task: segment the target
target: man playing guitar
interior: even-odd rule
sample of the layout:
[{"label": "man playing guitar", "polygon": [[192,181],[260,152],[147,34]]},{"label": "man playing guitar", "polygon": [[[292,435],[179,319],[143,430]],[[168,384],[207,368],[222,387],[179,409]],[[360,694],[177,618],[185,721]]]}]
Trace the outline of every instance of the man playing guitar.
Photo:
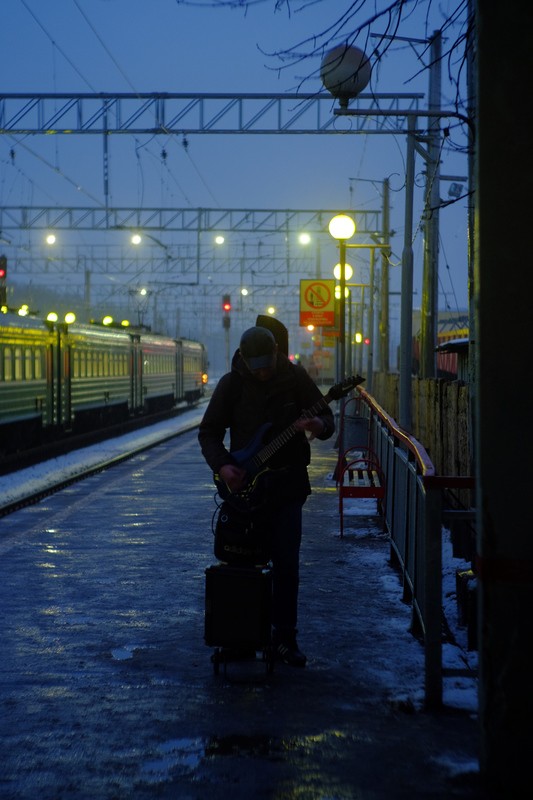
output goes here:
[{"label": "man playing guitar", "polygon": [[[273,334],[266,327],[256,326],[245,331],[233,359],[231,371],[221,378],[214,391],[199,428],[199,441],[204,458],[213,472],[220,495],[229,502],[239,503],[241,511],[260,514],[268,531],[273,575],[272,636],[276,657],[291,666],[305,667],[306,657],[299,649],[296,638],[299,577],[299,557],[302,532],[302,508],[311,490],[307,469],[311,458],[310,441],[314,438],[325,440],[333,435],[335,428],[333,414],[319,389],[302,366],[291,362],[285,353],[279,351]],[[228,430],[229,446],[223,444]]]}]

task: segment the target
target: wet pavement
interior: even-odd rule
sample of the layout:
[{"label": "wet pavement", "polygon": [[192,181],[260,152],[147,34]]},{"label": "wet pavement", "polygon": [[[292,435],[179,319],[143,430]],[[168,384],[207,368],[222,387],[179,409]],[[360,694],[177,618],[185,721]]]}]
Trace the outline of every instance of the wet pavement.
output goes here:
[{"label": "wet pavement", "polygon": [[230,664],[216,676],[203,638],[205,568],[214,562],[211,526],[215,505],[211,478],[192,431],[1,520],[1,635],[0,798],[52,800],[175,798],[186,800],[272,798],[279,800],[377,800],[483,798],[477,775],[478,729],[472,712],[448,708],[435,715],[422,710],[423,650],[409,634],[410,609],[401,602],[400,580],[388,562],[389,545],[371,500],[350,522],[341,540],[336,493],[331,477],[337,456],[331,442],[313,442],[312,496],[305,507],[300,599],[299,645],[309,658],[304,670],[277,663],[271,675],[262,661]]}]

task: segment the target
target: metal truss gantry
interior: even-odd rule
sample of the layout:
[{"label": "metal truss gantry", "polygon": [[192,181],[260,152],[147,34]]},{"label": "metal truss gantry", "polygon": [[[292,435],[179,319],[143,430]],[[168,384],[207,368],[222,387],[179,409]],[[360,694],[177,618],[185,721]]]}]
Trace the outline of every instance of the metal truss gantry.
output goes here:
[{"label": "metal truss gantry", "polygon": [[334,111],[334,99],[329,93],[291,94],[114,93],[0,93],[0,133],[24,135],[31,134],[106,134],[181,134],[309,134],[372,133],[377,134],[406,133],[408,114],[416,111],[423,94],[360,94],[349,106],[361,114],[342,124]]},{"label": "metal truss gantry", "polygon": [[255,209],[169,208],[139,208],[71,207],[67,208],[34,206],[29,207],[0,206],[0,231],[19,230],[141,231],[194,233],[209,232],[270,234],[275,233],[286,234],[293,232],[325,233],[330,219],[338,213],[348,213],[353,217],[359,234],[372,234],[380,230],[380,210],[333,210]]}]

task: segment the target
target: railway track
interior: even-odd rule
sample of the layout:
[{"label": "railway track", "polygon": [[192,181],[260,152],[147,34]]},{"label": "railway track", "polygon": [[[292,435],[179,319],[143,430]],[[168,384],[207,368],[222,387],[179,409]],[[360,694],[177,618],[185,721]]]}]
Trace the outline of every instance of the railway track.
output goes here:
[{"label": "railway track", "polygon": [[[43,447],[24,454],[12,462],[14,466],[6,470],[3,462],[0,477],[0,518],[20,509],[34,504],[69,485],[130,458],[139,453],[197,427],[202,412],[201,407],[205,401],[196,406],[198,414],[180,424],[180,418],[184,419],[186,411],[194,411],[189,405],[170,413],[156,415],[135,424],[118,425],[93,434],[70,439],[66,442],[54,443],[54,447]],[[27,474],[29,466],[37,469],[42,464],[58,459],[58,468],[50,467],[39,477],[28,476],[27,483],[22,477],[20,487],[16,488],[12,496],[7,488],[18,475]],[[102,443],[102,448],[89,457],[82,459],[76,457],[77,451]],[[120,437],[138,432],[139,436],[129,437],[116,447],[105,447],[105,443],[114,440],[120,442]],[[61,466],[61,460],[70,462],[66,468]],[[168,426],[157,424],[169,422]]]}]

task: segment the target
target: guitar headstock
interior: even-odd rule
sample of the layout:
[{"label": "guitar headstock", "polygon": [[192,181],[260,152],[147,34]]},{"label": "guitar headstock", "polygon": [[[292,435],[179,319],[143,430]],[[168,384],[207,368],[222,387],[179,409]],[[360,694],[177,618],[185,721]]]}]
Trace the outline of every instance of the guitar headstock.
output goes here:
[{"label": "guitar headstock", "polygon": [[330,400],[337,400],[345,396],[358,385],[362,383],[365,379],[358,375],[346,377],[343,381],[336,384],[329,389],[326,397]]}]

